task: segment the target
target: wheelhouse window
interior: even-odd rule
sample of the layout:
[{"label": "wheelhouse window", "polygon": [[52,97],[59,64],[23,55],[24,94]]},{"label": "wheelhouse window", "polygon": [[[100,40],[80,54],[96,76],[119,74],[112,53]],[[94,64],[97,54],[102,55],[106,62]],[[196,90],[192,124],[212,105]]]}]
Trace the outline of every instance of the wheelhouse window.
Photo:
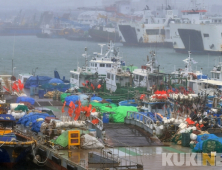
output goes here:
[{"label": "wheelhouse window", "polygon": [[28,78],[24,78],[23,81],[24,84],[26,82]]},{"label": "wheelhouse window", "polygon": [[139,81],[143,81],[144,77],[145,76],[139,76]]},{"label": "wheelhouse window", "polygon": [[149,35],[158,35],[159,34],[159,30],[157,29],[146,29],[146,34]]},{"label": "wheelhouse window", "polygon": [[203,33],[204,37],[209,37],[209,34],[204,34]]},{"label": "wheelhouse window", "polygon": [[106,64],[106,67],[111,67],[111,64]]},{"label": "wheelhouse window", "polygon": [[97,63],[95,63],[95,67],[97,67]]},{"label": "wheelhouse window", "polygon": [[78,79],[78,75],[76,74],[71,74],[71,77],[75,79]]},{"label": "wheelhouse window", "polygon": [[100,67],[105,67],[105,64],[100,64]]},{"label": "wheelhouse window", "polygon": [[107,78],[110,79],[110,73],[107,73]]}]

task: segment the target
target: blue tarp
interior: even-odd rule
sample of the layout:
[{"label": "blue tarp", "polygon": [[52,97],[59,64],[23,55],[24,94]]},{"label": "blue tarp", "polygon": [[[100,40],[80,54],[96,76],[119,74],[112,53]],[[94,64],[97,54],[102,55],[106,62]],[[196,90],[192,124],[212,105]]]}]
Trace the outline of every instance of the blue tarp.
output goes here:
[{"label": "blue tarp", "polygon": [[24,116],[18,120],[20,121],[17,122],[17,124],[21,124],[25,126],[31,126],[33,122],[37,119],[41,118],[45,119],[47,117],[56,117],[51,115],[50,115],[46,113],[38,113],[33,112],[29,113],[30,114]]},{"label": "blue tarp", "polygon": [[0,120],[6,120],[15,121],[15,119],[12,115],[8,114],[0,114]]},{"label": "blue tarp", "polygon": [[45,121],[38,121],[40,122],[35,121],[32,123],[32,127],[31,130],[35,132],[40,132],[41,124]]},{"label": "blue tarp", "polygon": [[63,84],[64,83],[61,79],[55,78],[52,79],[48,81],[50,82],[47,83],[52,84]]},{"label": "blue tarp", "polygon": [[23,102],[28,102],[32,105],[34,105],[35,101],[34,99],[29,97],[23,96],[19,97],[18,97],[16,102],[18,103]]},{"label": "blue tarp", "polygon": [[101,97],[93,96],[95,97],[91,97],[91,101],[96,100],[100,102],[103,100]]},{"label": "blue tarp", "polygon": [[[67,105],[69,105],[72,100],[73,102],[74,103],[79,100],[79,97],[76,95],[71,95],[73,96],[68,96],[65,98],[66,104]],[[77,105],[76,104],[76,106],[77,106]]]},{"label": "blue tarp", "polygon": [[202,135],[198,135],[197,138],[197,142],[200,142],[206,140],[212,139],[216,139],[219,137],[213,134],[204,134]]},{"label": "blue tarp", "polygon": [[70,88],[70,84],[65,83],[63,84],[59,84],[55,85],[47,83],[47,84],[42,85],[41,88],[42,89],[46,90],[47,91],[52,91],[57,90],[63,92],[64,92]]},{"label": "blue tarp", "polygon": [[48,83],[52,78],[47,76],[38,76],[34,77],[36,76],[33,76],[29,77],[27,81],[25,83],[24,87],[28,89],[31,87],[29,86],[34,86],[38,87],[38,85],[43,85]]}]

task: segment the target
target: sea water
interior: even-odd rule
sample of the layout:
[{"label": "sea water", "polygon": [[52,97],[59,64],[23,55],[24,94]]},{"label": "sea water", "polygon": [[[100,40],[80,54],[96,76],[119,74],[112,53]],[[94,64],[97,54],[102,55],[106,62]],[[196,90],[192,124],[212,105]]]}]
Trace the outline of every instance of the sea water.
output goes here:
[{"label": "sea water", "polygon": [[[13,37],[7,36],[3,37],[3,35],[0,39],[0,50],[1,54],[0,59],[0,74],[12,74],[14,67],[14,75],[18,75],[20,73],[31,73],[35,72],[35,76],[36,75],[54,76],[53,71],[56,70],[59,72],[61,79],[64,75],[69,80],[69,71],[75,69],[79,66],[83,66],[85,62],[85,58],[81,57],[86,46],[87,51],[90,56],[89,59],[93,56],[93,52],[99,52],[101,51],[100,47],[97,42],[79,41],[71,41],[64,39],[46,39],[38,38],[34,36],[19,36]],[[180,68],[184,68],[185,64],[181,61],[188,57],[188,54],[183,54],[177,53],[171,48],[147,47],[131,47],[123,46],[120,42],[115,45],[118,46],[121,56],[123,56],[122,60],[126,61],[126,65],[131,65],[139,67],[146,64],[147,60],[147,55],[150,56],[150,51],[154,50],[156,52],[156,56],[158,60],[158,65],[160,65],[160,70],[166,73],[170,73],[176,69]],[[198,63],[192,66],[194,70],[200,70],[202,69],[204,74],[208,74],[210,77],[210,72],[214,66],[220,61],[220,57],[215,55],[197,55],[191,54],[191,56]],[[108,49],[104,46],[103,53]]]}]

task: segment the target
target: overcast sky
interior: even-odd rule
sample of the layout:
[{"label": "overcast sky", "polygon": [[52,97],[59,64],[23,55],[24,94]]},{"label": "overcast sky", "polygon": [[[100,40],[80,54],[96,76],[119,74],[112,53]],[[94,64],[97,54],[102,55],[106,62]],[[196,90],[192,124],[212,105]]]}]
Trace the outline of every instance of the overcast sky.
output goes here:
[{"label": "overcast sky", "polygon": [[[72,8],[74,9],[78,7],[83,7],[83,6],[87,7],[92,6],[102,6],[102,5],[104,1],[109,2],[113,2],[116,0],[0,0],[0,9],[5,10],[10,10],[31,9],[36,9],[41,10],[47,9]],[[144,3],[148,4],[150,6],[154,6],[164,4],[166,3],[166,0],[131,0],[131,1],[139,3],[137,5]],[[172,6],[173,5],[179,7],[183,6],[187,8],[191,7],[191,0],[168,0]],[[222,0],[197,0],[197,3],[205,4],[206,8],[212,5],[222,5]]]}]

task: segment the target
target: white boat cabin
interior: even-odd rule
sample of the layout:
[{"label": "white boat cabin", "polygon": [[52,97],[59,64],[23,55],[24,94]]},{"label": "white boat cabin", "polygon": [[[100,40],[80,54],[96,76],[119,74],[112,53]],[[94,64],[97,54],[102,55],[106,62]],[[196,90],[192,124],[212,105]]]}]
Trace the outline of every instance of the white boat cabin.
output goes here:
[{"label": "white boat cabin", "polygon": [[132,76],[129,72],[125,71],[120,68],[112,68],[111,70],[107,72],[106,77],[106,89],[110,91],[110,92],[114,92],[116,91],[118,87],[129,87],[130,84],[132,84]]},{"label": "white boat cabin", "polygon": [[18,76],[18,80],[19,78],[24,85],[28,79],[29,78],[34,75],[27,73],[22,73],[24,74],[19,74]]},{"label": "white boat cabin", "polygon": [[70,71],[70,82],[71,88],[75,88],[78,89],[79,87],[83,87],[89,83],[90,82],[95,82],[96,80],[97,75],[94,73],[93,73],[89,70],[80,68],[79,66],[77,69],[78,70]]},{"label": "white boat cabin", "polygon": [[156,85],[157,85],[163,81],[163,74],[161,73],[159,73],[159,66],[157,65],[157,61],[155,57],[155,53],[153,50],[151,53],[150,51],[151,56],[151,60],[149,60],[149,56],[147,56],[147,64],[143,66],[141,66],[141,69],[135,69],[133,72],[133,82],[135,87],[147,87],[147,90],[149,90],[151,86]]},{"label": "white boat cabin", "polygon": [[222,76],[221,72],[222,68],[222,62],[218,62],[220,63],[218,65],[213,67],[212,72],[211,70],[212,75],[211,79],[208,79],[207,76],[201,76],[199,79],[195,80],[189,81],[189,87],[191,87],[195,93],[199,93],[204,95],[205,93],[210,95],[211,96],[215,96],[219,91],[221,94],[222,88]]},{"label": "white boat cabin", "polygon": [[146,112],[159,113],[163,116],[165,116],[167,112],[166,107],[166,102],[148,102],[144,101],[142,102],[143,106],[141,108],[142,111],[146,113]]}]

